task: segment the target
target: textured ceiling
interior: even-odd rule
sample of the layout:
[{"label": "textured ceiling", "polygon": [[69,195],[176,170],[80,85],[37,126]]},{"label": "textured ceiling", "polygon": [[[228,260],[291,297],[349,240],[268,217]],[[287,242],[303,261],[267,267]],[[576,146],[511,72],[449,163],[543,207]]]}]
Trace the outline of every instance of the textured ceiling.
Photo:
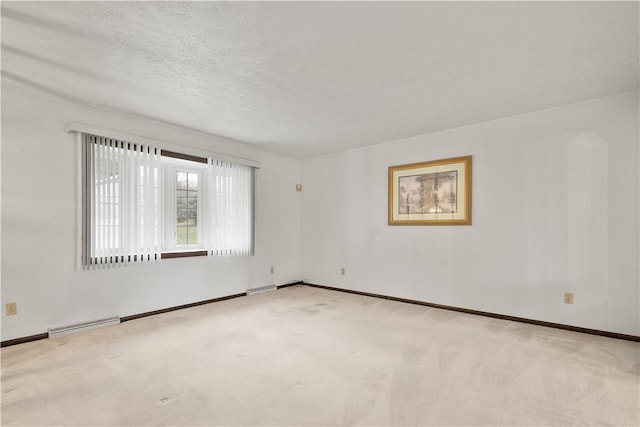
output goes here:
[{"label": "textured ceiling", "polygon": [[300,158],[363,146],[638,89],[639,85],[639,2],[311,2],[2,2],[2,84],[39,88],[76,101],[149,118],[253,144],[265,150]]}]

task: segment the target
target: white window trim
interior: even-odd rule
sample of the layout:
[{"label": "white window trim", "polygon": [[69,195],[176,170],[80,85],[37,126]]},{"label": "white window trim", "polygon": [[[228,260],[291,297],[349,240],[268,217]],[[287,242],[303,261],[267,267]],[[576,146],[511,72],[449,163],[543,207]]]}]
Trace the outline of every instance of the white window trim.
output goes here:
[{"label": "white window trim", "polygon": [[[206,196],[206,182],[204,175],[208,166],[209,165],[190,161],[166,157],[162,157],[161,162],[163,165],[164,192],[163,221],[165,228],[163,231],[163,241],[162,252],[185,252],[205,250],[206,246],[204,241],[205,231],[203,227],[204,215],[203,206],[207,203]],[[176,195],[175,176],[177,171],[197,172],[199,174],[198,187],[199,198],[198,201],[198,228],[199,244],[189,245],[178,245],[176,241]]]}]

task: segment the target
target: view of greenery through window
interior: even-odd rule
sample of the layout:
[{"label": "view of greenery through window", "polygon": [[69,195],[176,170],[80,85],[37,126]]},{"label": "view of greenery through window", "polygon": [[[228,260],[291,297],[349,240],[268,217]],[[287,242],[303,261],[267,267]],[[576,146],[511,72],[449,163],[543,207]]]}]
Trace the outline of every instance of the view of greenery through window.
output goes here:
[{"label": "view of greenery through window", "polygon": [[190,245],[198,243],[197,223],[198,203],[198,173],[192,172],[178,171],[176,175],[176,241],[177,245]]}]

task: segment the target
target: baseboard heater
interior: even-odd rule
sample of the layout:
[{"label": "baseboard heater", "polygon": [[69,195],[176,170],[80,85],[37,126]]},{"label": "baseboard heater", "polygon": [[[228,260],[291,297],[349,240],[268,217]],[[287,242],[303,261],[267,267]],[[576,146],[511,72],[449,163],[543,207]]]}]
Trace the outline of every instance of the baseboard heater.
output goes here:
[{"label": "baseboard heater", "polygon": [[51,328],[48,329],[48,338],[54,338],[66,335],[73,333],[97,328],[121,323],[119,315],[107,318],[94,320],[80,323],[69,325]]},{"label": "baseboard heater", "polygon": [[277,286],[275,285],[270,285],[268,286],[260,287],[247,290],[246,294],[249,295],[253,295],[259,293],[270,291],[277,290]]}]

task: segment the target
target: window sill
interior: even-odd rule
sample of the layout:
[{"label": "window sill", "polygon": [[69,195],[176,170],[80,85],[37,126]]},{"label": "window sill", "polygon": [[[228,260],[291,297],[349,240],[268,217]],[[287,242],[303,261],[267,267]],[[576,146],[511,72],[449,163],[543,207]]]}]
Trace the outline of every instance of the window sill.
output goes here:
[{"label": "window sill", "polygon": [[161,259],[165,259],[178,258],[187,257],[208,256],[208,250],[191,250],[189,251],[164,252],[161,255]]}]

